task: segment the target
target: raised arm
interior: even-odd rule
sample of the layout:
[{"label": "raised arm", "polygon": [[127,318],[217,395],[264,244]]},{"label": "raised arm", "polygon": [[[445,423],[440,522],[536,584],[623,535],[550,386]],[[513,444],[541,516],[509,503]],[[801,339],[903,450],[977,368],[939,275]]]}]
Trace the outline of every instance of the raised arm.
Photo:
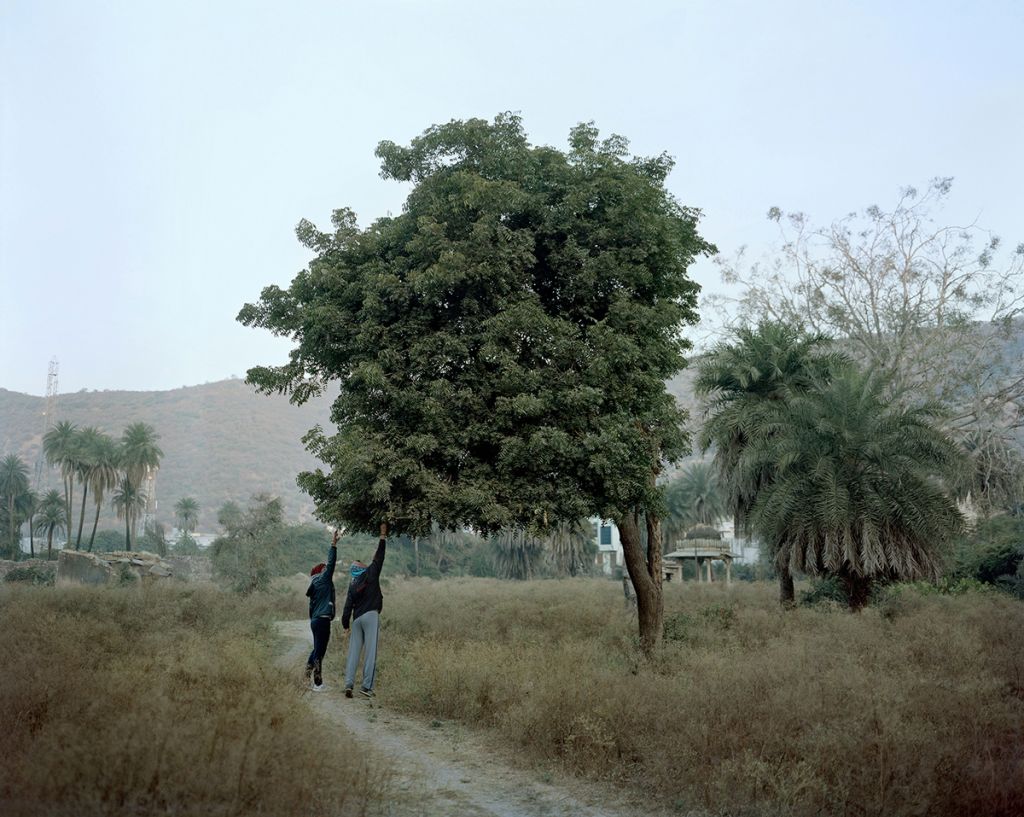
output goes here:
[{"label": "raised arm", "polygon": [[339,536],[339,532],[336,528],[333,535],[332,543],[329,549],[328,557],[325,570],[326,577],[328,581],[332,581],[337,559],[337,543]]},{"label": "raised arm", "polygon": [[380,524],[380,538],[377,549],[368,570],[375,576],[379,576],[385,556],[386,550],[386,538],[388,530],[388,526],[386,522]]}]

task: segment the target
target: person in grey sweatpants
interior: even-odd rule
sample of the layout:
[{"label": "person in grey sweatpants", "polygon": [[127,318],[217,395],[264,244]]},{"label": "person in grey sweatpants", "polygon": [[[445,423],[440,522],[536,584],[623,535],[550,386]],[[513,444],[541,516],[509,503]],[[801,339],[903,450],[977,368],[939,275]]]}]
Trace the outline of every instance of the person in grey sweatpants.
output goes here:
[{"label": "person in grey sweatpants", "polygon": [[387,523],[382,523],[380,527],[380,538],[376,552],[369,566],[357,561],[351,565],[351,580],[342,616],[342,626],[347,632],[351,628],[345,676],[345,696],[352,698],[355,678],[361,652],[364,658],[360,694],[368,698],[374,697],[375,668],[379,627],[379,616],[383,603],[380,585],[380,574],[386,550]]}]

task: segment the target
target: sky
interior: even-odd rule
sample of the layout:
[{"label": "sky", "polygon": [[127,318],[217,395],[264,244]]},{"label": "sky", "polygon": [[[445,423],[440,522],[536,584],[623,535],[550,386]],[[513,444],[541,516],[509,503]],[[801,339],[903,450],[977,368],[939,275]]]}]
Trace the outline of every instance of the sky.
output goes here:
[{"label": "sky", "polygon": [[[0,0],[0,388],[42,395],[51,356],[60,359],[60,391],[169,389],[243,375],[250,366],[285,362],[290,343],[236,323],[235,314],[271,282],[285,287],[310,258],[293,234],[301,217],[326,226],[333,208],[352,207],[363,223],[400,210],[408,188],[380,178],[374,148],[384,138],[403,144],[436,122],[519,111],[532,143],[565,147],[569,128],[584,120],[629,138],[636,154],[671,153],[678,162],[667,186],[683,203],[703,209],[702,233],[725,254],[769,252],[777,233],[764,216],[770,206],[805,211],[821,224],[870,204],[893,205],[902,185],[924,186],[934,176],[955,176],[949,222],[976,220],[1014,245],[1024,237],[1024,2],[946,1],[607,2],[414,0],[292,0],[288,2],[181,0]],[[704,260],[692,272],[707,293],[721,288],[714,265]]]}]

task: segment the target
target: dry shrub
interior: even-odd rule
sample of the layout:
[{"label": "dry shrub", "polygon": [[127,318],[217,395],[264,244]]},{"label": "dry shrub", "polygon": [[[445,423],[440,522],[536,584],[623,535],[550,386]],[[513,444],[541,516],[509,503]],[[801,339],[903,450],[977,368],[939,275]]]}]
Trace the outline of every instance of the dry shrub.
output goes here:
[{"label": "dry shrub", "polygon": [[340,747],[332,746],[300,696],[295,680],[274,665],[268,615],[279,602],[268,596],[245,599],[226,593],[176,585],[127,589],[4,589],[0,594],[2,674],[0,682],[0,730],[4,761],[0,766],[0,811],[5,815],[86,815],[171,813],[215,815],[268,814],[364,814],[379,800],[382,782],[372,770],[341,764]]},{"label": "dry shrub", "polygon": [[406,710],[492,726],[512,741],[527,759],[557,761],[577,773],[632,784],[678,807],[732,815],[1009,815],[1024,812],[1024,604],[993,594],[916,598],[895,612],[869,609],[858,615],[835,609],[779,610],[773,586],[665,586],[670,638],[656,660],[644,663],[636,652],[635,613],[626,610],[617,583],[574,580],[515,583],[465,579],[437,583],[414,581],[395,583],[388,594],[382,640],[381,688],[387,699]]}]

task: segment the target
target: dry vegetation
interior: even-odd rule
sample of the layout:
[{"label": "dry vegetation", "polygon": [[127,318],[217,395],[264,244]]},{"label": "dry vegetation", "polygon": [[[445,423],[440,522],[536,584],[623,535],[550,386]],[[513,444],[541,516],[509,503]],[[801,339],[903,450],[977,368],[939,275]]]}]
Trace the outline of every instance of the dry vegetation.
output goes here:
[{"label": "dry vegetation", "polygon": [[999,594],[927,597],[910,590],[856,616],[830,607],[780,612],[769,586],[739,585],[730,592],[721,587],[667,586],[668,643],[654,666],[641,664],[618,584],[597,580],[504,583],[480,578],[435,582],[425,580],[393,582],[386,592],[380,691],[385,700],[408,711],[492,727],[508,739],[527,762],[558,763],[582,775],[634,785],[679,810],[724,815],[1007,815],[1024,813],[1024,604]]},{"label": "dry vegetation", "polygon": [[270,593],[246,600],[229,593],[181,587],[134,589],[3,588],[0,592],[0,656],[0,729],[3,761],[0,765],[0,813],[6,815],[119,815],[164,813],[213,815],[286,814],[365,814],[379,806],[384,783],[380,773],[359,764],[324,737],[293,676],[274,666],[270,621],[275,617],[296,616],[296,606]]}]

